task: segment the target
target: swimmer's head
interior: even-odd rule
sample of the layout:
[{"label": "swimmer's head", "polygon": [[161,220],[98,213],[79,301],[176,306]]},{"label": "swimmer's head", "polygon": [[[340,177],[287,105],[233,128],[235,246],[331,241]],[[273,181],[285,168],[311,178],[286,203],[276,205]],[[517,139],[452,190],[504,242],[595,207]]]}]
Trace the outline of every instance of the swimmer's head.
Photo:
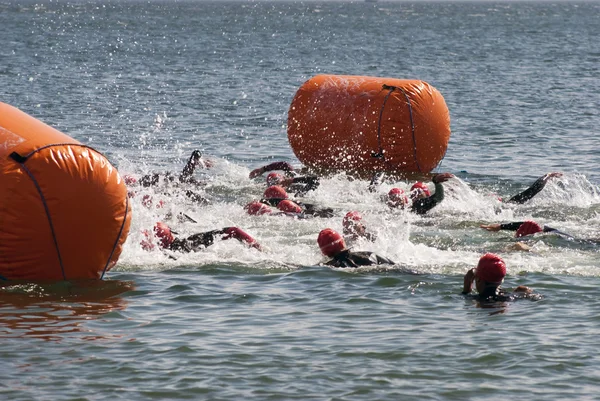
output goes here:
[{"label": "swimmer's head", "polygon": [[408,198],[403,190],[399,188],[393,188],[388,192],[387,201],[387,205],[392,208],[402,208],[406,207],[409,202]]},{"label": "swimmer's head", "polygon": [[522,224],[521,225],[516,232],[515,237],[519,238],[528,235],[534,234],[543,231],[542,227],[534,221],[530,220],[526,221]]},{"label": "swimmer's head", "polygon": [[487,283],[497,285],[501,284],[506,274],[506,266],[503,260],[498,255],[491,253],[487,253],[481,257],[475,270],[475,274],[476,278]]},{"label": "swimmer's head", "polygon": [[258,215],[271,214],[272,212],[271,208],[267,205],[261,202],[257,201],[253,201],[246,205],[244,208],[250,216],[251,215]]},{"label": "swimmer's head", "polygon": [[284,188],[278,185],[274,185],[269,187],[265,190],[263,197],[266,199],[287,199],[288,195]]},{"label": "swimmer's head", "polygon": [[170,228],[165,224],[161,222],[157,222],[154,228],[155,235],[159,238],[161,248],[168,248],[174,241],[174,237]]},{"label": "swimmer's head", "polygon": [[297,204],[290,200],[286,199],[278,203],[277,208],[282,211],[288,213],[302,213],[302,208]]},{"label": "swimmer's head", "polygon": [[336,255],[347,248],[344,240],[342,236],[334,230],[328,228],[323,230],[319,233],[317,241],[319,246],[322,253],[327,256],[332,257]]},{"label": "swimmer's head", "polygon": [[284,181],[284,176],[280,174],[275,172],[272,172],[268,174],[266,178],[266,182],[268,186],[279,185]]},{"label": "swimmer's head", "polygon": [[410,191],[410,195],[411,199],[415,200],[429,197],[430,196],[430,192],[427,186],[427,185],[422,182],[417,182],[411,186]]}]

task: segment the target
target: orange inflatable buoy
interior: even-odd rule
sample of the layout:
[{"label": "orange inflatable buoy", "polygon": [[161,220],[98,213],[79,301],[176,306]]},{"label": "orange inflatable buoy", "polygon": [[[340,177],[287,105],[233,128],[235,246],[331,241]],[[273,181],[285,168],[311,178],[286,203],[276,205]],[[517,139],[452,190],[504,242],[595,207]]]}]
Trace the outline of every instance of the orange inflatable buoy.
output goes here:
[{"label": "orange inflatable buoy", "polygon": [[288,139],[297,158],[305,165],[315,170],[342,171],[364,175],[382,171],[392,173],[428,173],[436,167],[445,155],[450,136],[450,117],[444,98],[435,88],[424,81],[356,76],[319,75],[310,79],[299,88],[291,104],[288,115]]},{"label": "orange inflatable buoy", "polygon": [[101,279],[116,263],[128,234],[131,218],[126,188],[117,171],[103,155],[10,105],[0,103],[0,280],[44,280]]}]

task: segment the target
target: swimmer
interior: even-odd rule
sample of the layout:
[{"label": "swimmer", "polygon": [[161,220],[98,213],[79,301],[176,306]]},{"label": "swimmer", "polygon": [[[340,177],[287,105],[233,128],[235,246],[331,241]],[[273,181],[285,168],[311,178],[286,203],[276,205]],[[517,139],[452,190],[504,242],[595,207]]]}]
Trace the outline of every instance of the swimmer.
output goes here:
[{"label": "swimmer", "polygon": [[[194,234],[184,238],[179,238],[174,236],[175,233],[165,223],[157,222],[154,228],[154,236],[157,238],[159,247],[163,249],[180,252],[195,252],[205,248],[213,244],[217,235],[223,235],[220,240],[226,240],[234,238],[250,247],[262,250],[261,245],[251,236],[238,227],[231,227]],[[141,243],[143,250],[154,250],[154,245],[151,239],[151,235],[147,229],[144,233],[146,237]]]},{"label": "swimmer", "polygon": [[478,293],[475,298],[482,301],[509,301],[514,299],[519,294],[526,297],[532,293],[531,288],[524,286],[518,286],[511,294],[500,287],[506,275],[506,266],[504,261],[498,255],[491,253],[487,253],[480,258],[476,268],[471,269],[464,275],[464,284],[462,294],[467,295],[473,291],[473,282]]},{"label": "swimmer", "polygon": [[[547,225],[541,226],[534,221],[530,220],[526,221],[517,221],[519,222],[488,224],[480,225],[481,228],[494,232],[502,230],[515,231],[515,237],[517,238],[530,237],[538,233],[547,233],[556,235],[560,238],[564,238],[568,241],[567,246],[571,246],[589,248],[594,248],[600,244],[600,239],[584,239],[576,238],[569,234]],[[511,250],[530,251],[531,247],[523,242],[519,241],[508,248]]]},{"label": "swimmer", "polygon": [[362,221],[362,215],[357,211],[349,211],[344,217],[342,221],[343,230],[343,234],[346,241],[349,242],[355,241],[361,238],[363,238],[373,242],[376,240],[376,235],[368,231],[367,230]]},{"label": "swimmer", "polygon": [[394,264],[394,262],[384,257],[378,255],[372,252],[364,251],[354,252],[347,249],[344,238],[334,230],[328,228],[323,230],[319,233],[317,241],[321,251],[324,255],[333,258],[323,264],[334,267],[355,267],[386,264]]},{"label": "swimmer", "polygon": [[[391,208],[404,208],[409,207],[411,212],[418,214],[425,214],[444,200],[444,189],[442,184],[455,176],[450,173],[441,173],[433,176],[432,181],[435,186],[435,191],[432,196],[426,184],[419,182],[412,185],[409,195],[407,196],[401,188],[392,188],[384,199],[387,205]],[[410,202],[408,198],[410,196]]]},{"label": "swimmer", "polygon": [[293,192],[297,196],[302,196],[306,194],[306,192],[316,189],[320,184],[319,176],[310,175],[291,177],[286,177],[281,174],[274,172],[270,172],[265,179],[268,186],[279,185],[283,187],[288,191]]},{"label": "swimmer", "polygon": [[[282,186],[274,185],[267,188],[264,192],[263,197],[260,202],[270,206],[278,207],[279,203],[285,200],[289,200],[289,197],[285,189]],[[302,213],[306,216],[319,217],[333,217],[334,215],[333,209],[329,208],[319,208],[313,204],[295,201],[293,202],[302,209]]]}]

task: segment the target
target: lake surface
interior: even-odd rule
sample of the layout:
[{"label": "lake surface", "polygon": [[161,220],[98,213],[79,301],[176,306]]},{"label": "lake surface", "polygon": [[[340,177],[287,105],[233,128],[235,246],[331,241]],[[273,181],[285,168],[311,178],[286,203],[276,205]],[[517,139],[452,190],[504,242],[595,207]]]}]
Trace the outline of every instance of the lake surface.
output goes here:
[{"label": "lake surface", "polygon": [[[180,171],[193,149],[201,149],[214,166],[195,175],[208,183],[201,191],[211,204],[199,207],[181,194],[142,190],[132,200],[133,224],[118,265],[100,282],[6,285],[0,289],[1,397],[8,400],[238,400],[371,400],[597,399],[600,391],[600,356],[597,345],[600,322],[598,246],[588,240],[600,239],[600,139],[599,2],[369,2],[33,1],[0,1],[0,101],[11,104],[105,154],[123,174],[141,175],[151,171]],[[446,155],[436,172],[453,172],[444,201],[424,217],[388,209],[379,197],[395,185],[408,190],[412,182],[385,181],[377,194],[367,191],[367,182],[340,175],[326,178],[303,201],[334,208],[336,217],[299,220],[247,215],[242,206],[262,195],[265,178],[248,179],[250,170],[279,159],[300,167],[286,137],[287,110],[299,86],[316,74],[364,75],[424,80],[442,92],[450,111],[452,134]],[[332,269],[318,265],[324,261],[315,240],[319,231],[327,226],[341,231],[341,218],[349,210],[359,210],[377,241],[358,241],[353,249],[372,250],[397,262],[385,268]],[[263,253],[235,241],[219,241],[202,252],[182,254],[142,250],[143,233],[168,213],[185,213],[197,222],[171,222],[181,235],[231,226],[243,227],[266,248]],[[509,269],[503,287],[531,286],[540,298],[484,305],[461,295],[463,275],[487,251],[501,254]],[[580,240],[570,240],[547,234],[529,239],[530,253],[508,250],[516,241],[511,232],[487,232],[479,224],[529,220],[557,228]],[[524,206],[498,202],[524,190],[537,178],[553,170],[564,173]],[[143,194],[166,203],[162,208],[142,206]]]}]

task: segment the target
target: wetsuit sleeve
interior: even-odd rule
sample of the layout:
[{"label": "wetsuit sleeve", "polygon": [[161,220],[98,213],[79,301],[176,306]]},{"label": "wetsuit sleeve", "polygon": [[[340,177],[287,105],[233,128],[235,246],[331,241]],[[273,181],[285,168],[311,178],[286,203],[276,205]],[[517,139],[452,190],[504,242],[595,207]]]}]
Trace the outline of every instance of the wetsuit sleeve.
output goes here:
[{"label": "wetsuit sleeve", "polygon": [[442,183],[435,183],[435,192],[432,196],[415,201],[411,207],[411,211],[412,211],[418,214],[424,214],[433,208],[438,204],[444,199],[444,191]]},{"label": "wetsuit sleeve", "polygon": [[215,235],[221,234],[225,231],[222,230],[214,230],[212,231],[194,234],[190,236],[185,239],[191,250],[196,250],[207,247],[213,244]]},{"label": "wetsuit sleeve", "polygon": [[507,202],[514,203],[523,204],[531,199],[541,191],[545,186],[547,182],[547,177],[546,175],[537,179],[529,188],[522,192],[510,198]]},{"label": "wetsuit sleeve", "polygon": [[524,222],[522,221],[518,222],[516,222],[504,223],[500,224],[500,230],[517,231],[519,228]]},{"label": "wetsuit sleeve", "polygon": [[309,175],[307,176],[303,176],[295,177],[292,179],[292,183],[295,184],[305,184],[304,189],[306,191],[314,190],[315,189],[320,185],[320,181],[318,176],[315,176]]},{"label": "wetsuit sleeve", "polygon": [[293,166],[287,162],[274,162],[262,167],[263,173],[268,171],[279,170],[290,172],[294,170]]}]

